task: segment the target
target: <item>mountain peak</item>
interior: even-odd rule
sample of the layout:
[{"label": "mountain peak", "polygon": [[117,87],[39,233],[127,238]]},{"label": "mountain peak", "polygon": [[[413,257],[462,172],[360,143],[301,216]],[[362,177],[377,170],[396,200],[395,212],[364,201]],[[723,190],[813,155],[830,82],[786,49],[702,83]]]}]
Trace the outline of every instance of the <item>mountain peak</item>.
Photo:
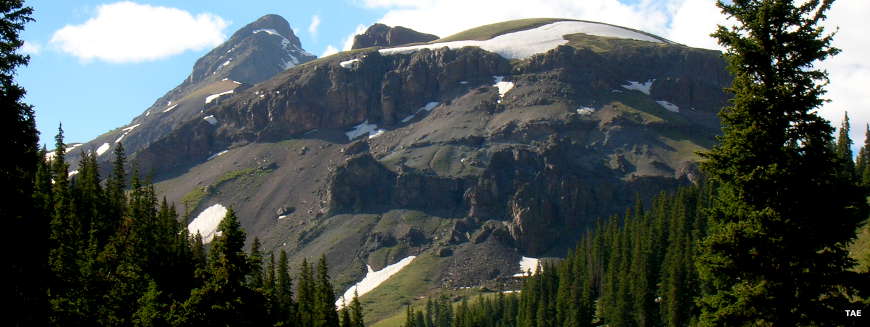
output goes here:
[{"label": "mountain peak", "polygon": [[230,39],[231,40],[248,37],[251,33],[265,32],[269,34],[280,36],[288,40],[290,44],[301,49],[301,43],[299,39],[294,33],[288,22],[282,16],[274,14],[268,14],[261,17],[255,21],[245,26],[236,32]]}]

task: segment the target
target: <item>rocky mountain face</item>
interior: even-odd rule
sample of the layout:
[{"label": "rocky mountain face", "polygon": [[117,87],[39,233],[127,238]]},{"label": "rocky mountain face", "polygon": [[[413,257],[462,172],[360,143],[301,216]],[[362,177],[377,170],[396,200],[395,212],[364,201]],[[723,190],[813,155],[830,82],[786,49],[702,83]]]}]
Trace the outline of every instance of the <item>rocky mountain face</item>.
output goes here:
[{"label": "rocky mountain face", "polygon": [[176,87],[168,92],[126,126],[106,133],[80,147],[71,153],[70,161],[77,164],[80,151],[98,151],[100,160],[109,160],[111,150],[122,142],[128,153],[134,153],[144,148],[192,119],[202,120],[201,111],[218,97],[228,95],[270,78],[287,69],[317,58],[303,49],[299,40],[294,34],[288,22],[278,15],[266,15],[236,31],[228,40],[197,60],[190,75]]},{"label": "rocky mountain face", "polygon": [[[610,215],[623,213],[638,198],[646,201],[659,192],[697,181],[697,152],[709,147],[719,132],[718,111],[729,99],[722,89],[731,82],[720,53],[657,40],[645,41],[623,36],[637,32],[607,25],[608,36],[575,32],[558,36],[559,44],[528,57],[511,59],[478,46],[452,47],[435,44],[432,49],[384,50],[377,42],[420,42],[424,39],[374,36],[388,33],[366,33],[376,41],[357,40],[362,49],[302,63],[256,84],[259,69],[276,69],[281,57],[262,67],[257,59],[248,66],[220,56],[243,52],[240,43],[273,41],[275,46],[299,48],[291,31],[273,25],[274,16],[267,16],[237,32],[232,39],[199,61],[187,83],[232,83],[247,76],[240,86],[223,85],[194,99],[197,106],[169,126],[135,128],[148,138],[128,152],[144,171],[155,172],[157,188],[193,220],[211,206],[233,206],[250,236],[260,237],[266,250],[286,250],[294,262],[326,253],[337,287],[344,288],[362,279],[368,268],[376,271],[410,256],[417,258],[389,283],[402,294],[376,289],[362,298],[393,303],[396,310],[416,296],[476,285],[501,290],[516,288],[520,257],[561,257],[590,225]],[[526,27],[508,23],[503,34],[535,28],[553,21],[537,21]],[[373,321],[393,314],[387,309],[366,314]],[[234,92],[207,100],[202,99],[227,88]],[[152,115],[169,104],[159,103],[150,109]],[[256,30],[272,28],[280,36]],[[179,101],[170,94],[160,101]],[[374,25],[369,31],[384,31]]]},{"label": "rocky mountain face", "polygon": [[363,34],[356,35],[351,49],[358,49],[378,46],[381,47],[390,47],[413,43],[434,41],[438,39],[436,35],[421,33],[401,26],[391,27],[383,24],[377,23],[368,28]]}]

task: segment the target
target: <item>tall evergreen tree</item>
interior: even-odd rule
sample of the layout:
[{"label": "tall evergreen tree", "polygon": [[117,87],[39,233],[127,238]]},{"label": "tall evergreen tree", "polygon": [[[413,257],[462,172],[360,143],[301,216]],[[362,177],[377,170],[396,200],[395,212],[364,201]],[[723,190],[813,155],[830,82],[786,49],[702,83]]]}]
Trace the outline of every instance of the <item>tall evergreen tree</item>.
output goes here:
[{"label": "tall evergreen tree", "polygon": [[335,302],[336,302],[335,292],[331,283],[325,256],[321,255],[316,270],[317,271],[315,291],[315,318],[313,326],[334,327],[338,327],[339,323]]},{"label": "tall evergreen tree", "polygon": [[[35,125],[35,115],[32,106],[24,103],[25,90],[15,82],[14,77],[17,68],[29,62],[29,56],[16,52],[24,44],[19,35],[26,23],[31,22],[32,8],[24,6],[23,0],[2,0],[0,4],[0,86],[0,146],[8,155],[0,163],[0,185],[4,196],[0,197],[0,219],[7,230],[16,231],[4,237],[3,249],[17,249],[9,253],[2,271],[6,280],[3,285],[3,298],[10,315],[6,318],[11,326],[43,324],[46,313],[44,282],[48,275],[48,270],[44,260],[47,256],[48,218],[34,210],[33,194],[34,178],[37,170],[38,134]],[[21,248],[21,244],[29,245]]]},{"label": "tall evergreen tree", "polygon": [[729,28],[720,26],[714,35],[727,50],[726,57],[734,77],[731,90],[734,94],[731,104],[720,112],[724,134],[710,152],[706,153],[703,167],[711,179],[720,186],[712,213],[712,234],[704,241],[698,267],[709,290],[702,300],[702,325],[826,325],[842,317],[842,308],[848,306],[848,298],[842,294],[843,284],[855,277],[847,271],[854,264],[844,247],[855,235],[854,231],[867,212],[863,195],[841,176],[832,144],[833,128],[814,111],[822,104],[827,73],[814,68],[814,64],[839,52],[830,46],[832,38],[820,25],[833,0],[809,0],[796,5],[793,1],[775,0],[718,1],[723,14],[734,18],[735,25]]},{"label": "tall evergreen tree", "polygon": [[849,135],[850,131],[850,126],[848,112],[846,112],[840,127],[838,130],[838,136],[836,140],[836,147],[835,152],[841,164],[842,173],[848,177],[855,177],[855,164],[852,158],[853,154],[851,148],[853,143]]}]

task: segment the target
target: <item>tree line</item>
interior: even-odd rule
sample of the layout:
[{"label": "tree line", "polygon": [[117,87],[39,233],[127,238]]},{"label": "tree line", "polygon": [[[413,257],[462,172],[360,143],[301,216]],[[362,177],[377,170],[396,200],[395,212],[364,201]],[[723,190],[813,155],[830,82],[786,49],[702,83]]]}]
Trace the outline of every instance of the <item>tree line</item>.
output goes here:
[{"label": "tree line", "polygon": [[336,309],[334,288],[331,284],[325,257],[321,257],[316,265],[303,260],[294,279],[291,275],[286,252],[280,251],[276,262],[274,253],[263,254],[259,240],[255,238],[248,252],[244,250],[246,235],[231,207],[218,226],[213,242],[205,245],[200,234],[190,235],[173,205],[157,200],[153,186],[143,181],[136,170],[128,176],[124,169],[127,165],[122,143],[118,143],[114,152],[113,170],[103,186],[95,152],[84,152],[76,174],[70,174],[65,158],[66,147],[63,141],[63,130],[59,129],[54,152],[49,156],[42,150],[37,164],[33,196],[37,214],[49,221],[47,297],[48,303],[47,322],[51,325],[78,326],[322,326],[363,326],[362,308],[356,297],[340,312]]}]

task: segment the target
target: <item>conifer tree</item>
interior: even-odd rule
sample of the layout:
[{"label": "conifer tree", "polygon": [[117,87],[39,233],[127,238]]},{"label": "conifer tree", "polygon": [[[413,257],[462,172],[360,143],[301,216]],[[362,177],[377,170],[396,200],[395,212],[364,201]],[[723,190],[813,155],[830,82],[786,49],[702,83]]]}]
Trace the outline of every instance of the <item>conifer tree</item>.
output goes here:
[{"label": "conifer tree", "polygon": [[[23,0],[5,0],[0,3],[0,71],[0,144],[7,155],[0,163],[0,185],[3,195],[0,199],[0,218],[6,230],[15,231],[3,238],[3,249],[17,249],[8,253],[1,271],[6,280],[3,287],[3,298],[7,300],[8,321],[12,326],[45,324],[46,304],[44,281],[49,275],[45,259],[47,255],[48,218],[35,211],[33,198],[34,178],[37,170],[38,134],[35,125],[35,114],[32,106],[24,103],[25,90],[15,82],[14,77],[17,68],[29,63],[29,57],[17,51],[25,43],[19,36],[26,23],[33,21],[31,8],[24,6]],[[29,244],[22,248],[21,244]]]},{"label": "conifer tree", "polygon": [[842,173],[845,175],[844,178],[855,177],[855,165],[853,159],[852,160],[853,154],[851,148],[853,143],[849,135],[850,127],[848,112],[846,112],[840,127],[838,130],[838,136],[836,140],[836,147],[835,152],[841,164]]},{"label": "conifer tree", "polygon": [[316,270],[317,271],[315,291],[315,305],[314,310],[315,314],[315,318],[313,326],[338,327],[339,321],[335,304],[335,294],[328,273],[328,268],[325,256],[321,255]]},{"label": "conifer tree", "polygon": [[839,52],[830,46],[832,37],[819,25],[833,1],[814,0],[796,4],[792,1],[770,0],[718,1],[724,14],[734,18],[736,25],[728,28],[722,26],[713,34],[727,50],[726,57],[734,77],[730,91],[735,94],[731,104],[720,112],[724,134],[710,152],[705,154],[704,169],[719,187],[712,214],[711,235],[704,241],[698,267],[709,290],[702,300],[702,325],[826,325],[840,318],[848,301],[841,283],[855,279],[847,270],[854,264],[844,247],[854,236],[857,223],[866,217],[866,205],[862,194],[841,176],[832,144],[833,128],[813,110],[822,105],[826,73],[815,68],[814,64]]},{"label": "conifer tree", "polygon": [[[350,305],[350,327],[365,327],[364,320],[364,315],[362,306],[359,300],[357,291],[355,289],[353,298]],[[430,322],[427,326],[431,326]]]}]

